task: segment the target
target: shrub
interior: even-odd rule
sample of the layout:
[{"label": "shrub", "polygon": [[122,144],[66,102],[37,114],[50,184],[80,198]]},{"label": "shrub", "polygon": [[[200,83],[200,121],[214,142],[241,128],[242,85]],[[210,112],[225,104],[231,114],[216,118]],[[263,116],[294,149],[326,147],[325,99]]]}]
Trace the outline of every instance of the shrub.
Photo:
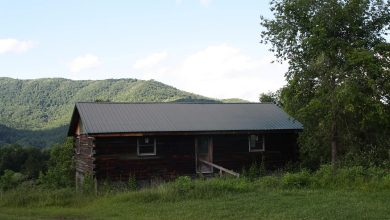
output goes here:
[{"label": "shrub", "polygon": [[390,173],[384,176],[383,177],[382,181],[382,185],[384,189],[390,189]]},{"label": "shrub", "polygon": [[0,190],[5,191],[14,188],[24,181],[26,179],[24,175],[20,173],[12,171],[13,170],[5,170],[3,175],[0,178]]},{"label": "shrub", "polygon": [[217,196],[232,193],[245,192],[249,190],[250,186],[249,182],[245,179],[240,179],[229,177],[225,177],[223,178],[216,178],[205,180],[204,181],[198,180],[194,181],[194,197],[203,197],[201,198],[208,197]]},{"label": "shrub", "polygon": [[252,181],[259,177],[264,176],[266,175],[266,171],[264,163],[262,161],[259,165],[257,162],[253,162],[247,171],[244,167],[242,174],[242,176],[246,178],[251,181]]},{"label": "shrub", "polygon": [[348,188],[351,188],[359,186],[363,184],[364,184],[366,178],[365,178],[367,170],[366,170],[361,166],[354,166],[350,167],[347,167],[341,168],[335,171],[335,174],[336,186]]},{"label": "shrub", "polygon": [[284,187],[291,188],[300,188],[307,187],[311,186],[312,182],[312,178],[310,173],[306,170],[302,170],[302,171],[295,173],[286,173],[282,178],[282,184]]},{"label": "shrub", "polygon": [[266,176],[259,178],[254,184],[256,188],[275,188],[280,188],[282,184],[281,182],[281,178],[277,176]]},{"label": "shrub", "polygon": [[[313,175],[313,183],[314,187],[328,188],[337,189],[347,189],[345,188],[354,189],[365,189],[369,190],[379,188],[377,189],[382,189],[386,188],[386,182],[385,180],[386,176],[390,171],[382,168],[372,167],[366,168],[359,166],[341,167],[335,170],[334,171],[331,165],[322,165]],[[387,188],[390,189],[390,187]]]},{"label": "shrub", "polygon": [[95,192],[95,180],[92,174],[87,174],[83,176],[85,177],[84,178],[81,185],[82,193],[86,195],[93,195]]},{"label": "shrub", "polygon": [[327,164],[323,165],[321,165],[319,169],[313,173],[313,185],[316,187],[328,187],[332,185],[334,185],[334,170],[332,166]]},{"label": "shrub", "polygon": [[128,190],[129,190],[133,191],[137,189],[137,183],[135,175],[134,175],[130,173],[129,176],[128,182],[127,185]]},{"label": "shrub", "polygon": [[192,189],[194,188],[194,186],[192,182],[190,177],[188,176],[179,176],[175,181],[175,188],[178,192],[178,193],[182,194],[188,192]]},{"label": "shrub", "polygon": [[50,158],[48,167],[48,171],[45,174],[41,172],[39,176],[39,182],[49,187],[53,188],[66,187],[70,187],[74,186],[74,175],[73,152],[74,154],[72,139],[68,139],[63,145],[57,145],[52,148],[50,152]]}]

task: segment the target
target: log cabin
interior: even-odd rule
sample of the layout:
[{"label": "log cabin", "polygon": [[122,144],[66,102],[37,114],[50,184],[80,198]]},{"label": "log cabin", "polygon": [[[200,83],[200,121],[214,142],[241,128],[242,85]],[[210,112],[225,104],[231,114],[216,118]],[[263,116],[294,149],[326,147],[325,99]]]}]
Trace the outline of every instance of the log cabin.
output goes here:
[{"label": "log cabin", "polygon": [[297,161],[298,155],[297,135],[303,128],[302,124],[288,115],[275,104],[262,103],[139,103],[88,102],[80,102],[75,105],[69,128],[68,135],[74,137],[76,177],[76,185],[80,185],[87,174],[93,176],[96,182],[108,180],[113,181],[127,181],[130,176],[134,176],[138,182],[149,183],[153,181],[170,180],[183,175],[195,176],[200,174],[209,175],[225,173],[238,176],[243,169],[248,168],[255,162],[264,164],[267,169],[280,168],[290,161]]}]

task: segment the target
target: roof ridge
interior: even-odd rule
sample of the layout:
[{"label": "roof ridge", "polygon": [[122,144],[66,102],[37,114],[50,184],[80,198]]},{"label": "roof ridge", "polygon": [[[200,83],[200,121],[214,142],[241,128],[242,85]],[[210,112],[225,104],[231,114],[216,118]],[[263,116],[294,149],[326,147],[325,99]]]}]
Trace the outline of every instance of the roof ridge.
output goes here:
[{"label": "roof ridge", "polygon": [[226,103],[220,102],[222,103],[210,102],[102,102],[84,101],[78,101],[80,102],[76,102],[76,104],[82,103],[93,104],[204,104],[211,105],[209,104],[216,105],[220,105],[239,104],[269,104],[276,105],[275,103],[269,102],[262,103],[258,102],[232,102]]}]

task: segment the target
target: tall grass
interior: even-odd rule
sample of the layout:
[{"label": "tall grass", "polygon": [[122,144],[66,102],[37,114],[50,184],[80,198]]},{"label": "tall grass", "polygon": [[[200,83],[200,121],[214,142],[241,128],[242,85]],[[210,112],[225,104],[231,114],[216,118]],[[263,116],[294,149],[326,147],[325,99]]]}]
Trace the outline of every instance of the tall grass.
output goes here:
[{"label": "tall grass", "polygon": [[33,184],[35,183],[26,182],[11,190],[1,193],[0,198],[0,206],[11,207],[35,207],[58,206],[72,206],[76,207],[86,202],[87,202],[88,198],[82,195],[75,193],[74,189],[68,188],[62,188],[54,190]]},{"label": "tall grass", "polygon": [[324,189],[347,189],[370,190],[377,190],[390,189],[390,171],[382,168],[365,168],[361,166],[344,167],[334,170],[331,165],[323,165],[316,171],[312,173],[306,170],[302,170],[294,173],[287,173],[280,177],[282,182],[281,186],[285,188],[301,188]]},{"label": "tall grass", "polygon": [[100,189],[98,196],[85,189],[83,193],[76,193],[74,188],[49,189],[31,182],[26,182],[14,189],[1,193],[0,198],[0,207],[48,207],[52,206],[71,207],[82,207],[88,204],[92,201],[111,197],[118,202],[131,200],[146,203],[158,201],[165,202],[169,202],[182,201],[194,199],[208,199],[230,195],[242,194],[259,191],[320,189],[339,190],[348,190],[371,191],[390,190],[390,174],[389,170],[376,168],[351,167],[341,168],[335,171],[328,165],[324,165],[319,170],[312,172],[305,170],[265,176],[257,178],[230,178],[224,177],[208,179],[196,179],[194,180],[189,177],[179,177],[176,181],[167,183],[154,187],[134,191],[134,187],[126,187],[126,185],[105,183]]}]

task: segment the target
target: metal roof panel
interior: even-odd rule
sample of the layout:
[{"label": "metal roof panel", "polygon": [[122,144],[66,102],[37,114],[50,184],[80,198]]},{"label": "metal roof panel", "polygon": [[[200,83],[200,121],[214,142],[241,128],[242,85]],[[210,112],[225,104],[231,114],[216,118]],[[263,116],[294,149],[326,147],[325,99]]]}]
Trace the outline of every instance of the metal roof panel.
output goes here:
[{"label": "metal roof panel", "polygon": [[274,104],[250,103],[225,103],[221,104],[217,103],[119,103],[97,102],[78,102],[76,106],[84,126],[85,131],[90,134],[105,133],[155,132],[201,131],[229,131],[252,130],[299,130],[303,128],[301,123],[292,118],[281,109]]}]

